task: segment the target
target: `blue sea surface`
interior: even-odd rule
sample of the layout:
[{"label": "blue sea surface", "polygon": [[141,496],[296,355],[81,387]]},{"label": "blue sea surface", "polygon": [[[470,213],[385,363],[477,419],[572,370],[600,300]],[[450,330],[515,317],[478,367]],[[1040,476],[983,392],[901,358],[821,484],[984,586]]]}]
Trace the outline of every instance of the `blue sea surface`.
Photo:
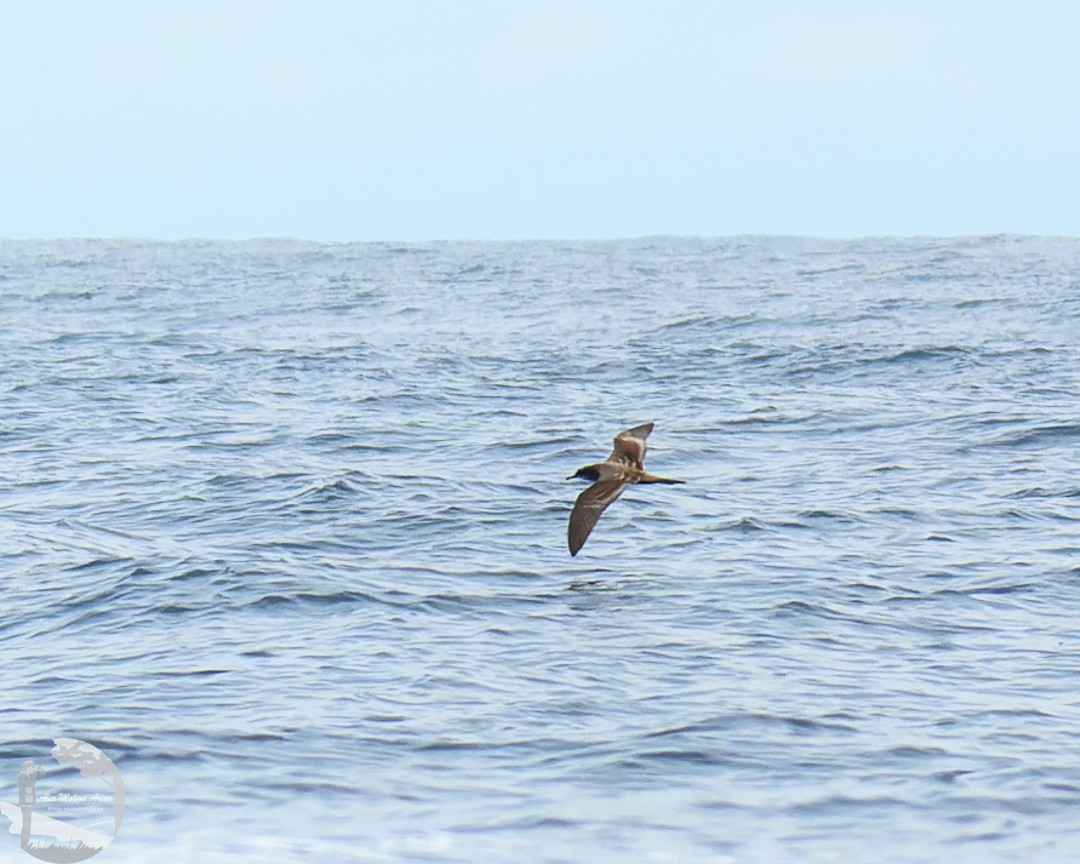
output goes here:
[{"label": "blue sea surface", "polygon": [[[894,862],[1077,861],[1080,841],[1080,240],[998,236],[834,241],[766,237],[568,242],[365,244],[96,241],[0,241],[0,801],[14,802],[20,764],[62,735],[95,743],[118,765],[127,791],[126,820],[101,862]],[[632,487],[606,512],[576,559],[566,551],[566,517],[583,485],[563,478],[606,456],[617,431],[655,420],[646,467],[687,485]],[[0,818],[0,856],[28,861]]]}]

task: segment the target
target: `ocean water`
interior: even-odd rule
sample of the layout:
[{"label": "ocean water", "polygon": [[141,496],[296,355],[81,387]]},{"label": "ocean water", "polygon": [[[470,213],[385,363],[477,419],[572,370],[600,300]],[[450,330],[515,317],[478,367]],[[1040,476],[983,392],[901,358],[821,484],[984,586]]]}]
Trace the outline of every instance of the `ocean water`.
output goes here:
[{"label": "ocean water", "polygon": [[[0,242],[0,800],[14,802],[19,765],[63,735],[94,743],[113,759],[126,784],[126,820],[100,861],[750,862],[1076,861],[1080,841],[1080,240],[999,236],[952,239],[653,239],[604,242],[361,244],[92,241]],[[563,478],[607,454],[618,430],[655,420],[646,467],[688,484],[631,488],[604,516],[576,559],[566,552],[566,517],[582,485]],[[0,859],[28,861],[14,836],[0,818]]]}]

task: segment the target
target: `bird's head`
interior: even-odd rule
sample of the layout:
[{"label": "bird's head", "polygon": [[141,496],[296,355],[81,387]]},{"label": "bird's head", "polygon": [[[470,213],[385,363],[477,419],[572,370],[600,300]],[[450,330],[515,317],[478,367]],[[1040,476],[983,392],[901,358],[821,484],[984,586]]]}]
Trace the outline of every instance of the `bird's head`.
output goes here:
[{"label": "bird's head", "polygon": [[569,476],[567,479],[584,479],[595,483],[599,478],[599,473],[596,466],[586,466],[577,470],[574,474]]}]

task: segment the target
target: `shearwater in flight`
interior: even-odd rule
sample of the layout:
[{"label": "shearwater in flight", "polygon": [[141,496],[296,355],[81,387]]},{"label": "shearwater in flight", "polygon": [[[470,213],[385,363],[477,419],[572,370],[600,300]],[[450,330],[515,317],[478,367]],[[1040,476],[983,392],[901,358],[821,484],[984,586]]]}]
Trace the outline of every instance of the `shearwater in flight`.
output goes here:
[{"label": "shearwater in flight", "polygon": [[568,540],[570,555],[575,556],[582,547],[603,511],[622,494],[628,485],[638,483],[654,483],[677,484],[686,481],[664,478],[649,474],[642,469],[646,450],[646,440],[655,425],[650,422],[619,433],[614,440],[614,449],[606,461],[581,468],[567,479],[583,478],[594,482],[578,496],[569,519]]}]

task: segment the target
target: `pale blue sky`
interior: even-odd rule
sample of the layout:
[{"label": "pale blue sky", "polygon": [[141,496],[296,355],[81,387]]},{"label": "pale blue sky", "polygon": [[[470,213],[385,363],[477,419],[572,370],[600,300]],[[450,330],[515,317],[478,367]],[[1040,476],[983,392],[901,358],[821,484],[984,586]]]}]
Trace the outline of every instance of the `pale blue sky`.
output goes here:
[{"label": "pale blue sky", "polygon": [[511,0],[387,0],[383,2],[196,0],[172,3],[0,0],[0,237],[118,236],[159,238],[288,236],[314,239],[565,238],[762,233],[817,235],[1019,233],[1080,235],[1080,4],[1071,0],[897,0],[818,0],[515,2]]}]

